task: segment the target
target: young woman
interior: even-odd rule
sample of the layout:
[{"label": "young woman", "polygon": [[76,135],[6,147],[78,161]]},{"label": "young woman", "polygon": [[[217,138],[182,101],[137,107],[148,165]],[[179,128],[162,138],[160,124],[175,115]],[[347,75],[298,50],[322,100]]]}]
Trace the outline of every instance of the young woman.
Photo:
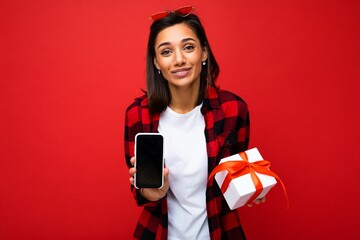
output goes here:
[{"label": "young woman", "polygon": [[[219,68],[200,20],[193,12],[193,7],[185,7],[174,11],[159,13],[152,16],[153,21],[148,41],[146,70],[147,78],[147,92],[142,96],[137,98],[126,110],[125,143],[126,162],[129,168],[131,188],[138,205],[144,207],[134,234],[135,239],[175,239],[179,240],[200,239],[245,239],[238,212],[230,210],[216,182],[212,179],[208,180],[208,175],[219,162],[221,158],[246,150],[249,142],[249,114],[247,105],[241,98],[230,92],[218,88],[215,83],[219,73]],[[165,138],[165,155],[164,184],[161,189],[145,188],[135,189],[133,176],[136,171],[134,167],[134,143],[135,135],[140,132],[160,132]]]}]

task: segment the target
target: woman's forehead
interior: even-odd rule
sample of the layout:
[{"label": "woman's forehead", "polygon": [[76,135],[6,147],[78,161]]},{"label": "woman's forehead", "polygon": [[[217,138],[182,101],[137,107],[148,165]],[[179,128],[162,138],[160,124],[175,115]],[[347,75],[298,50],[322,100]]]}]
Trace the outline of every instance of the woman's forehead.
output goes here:
[{"label": "woman's forehead", "polygon": [[197,42],[199,42],[199,40],[196,35],[194,31],[187,25],[183,23],[179,24],[177,24],[166,28],[159,32],[156,39],[155,43],[155,47],[164,42],[175,43],[183,41],[183,39],[192,39]]}]

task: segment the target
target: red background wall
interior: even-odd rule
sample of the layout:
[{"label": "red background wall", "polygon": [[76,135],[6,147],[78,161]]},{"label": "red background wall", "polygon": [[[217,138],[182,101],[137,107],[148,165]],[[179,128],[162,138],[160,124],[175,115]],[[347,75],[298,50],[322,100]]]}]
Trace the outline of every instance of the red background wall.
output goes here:
[{"label": "red background wall", "polygon": [[144,86],[145,50],[149,24],[148,16],[159,10],[193,4],[204,23],[213,49],[221,66],[219,85],[242,96],[250,106],[252,125],[251,147],[258,147],[265,158],[272,162],[272,170],[281,176],[286,185],[290,201],[290,210],[286,211],[286,201],[279,185],[269,193],[266,203],[252,208],[242,208],[243,224],[249,239],[350,239],[360,234],[357,183],[359,172],[359,68],[359,14],[360,10],[359,1],[341,0],[211,1],[144,1],[89,0],[65,1],[16,0],[0,2],[0,239],[110,239],[130,239],[140,209],[136,207],[129,190],[128,175],[123,156],[123,129],[125,108]]}]

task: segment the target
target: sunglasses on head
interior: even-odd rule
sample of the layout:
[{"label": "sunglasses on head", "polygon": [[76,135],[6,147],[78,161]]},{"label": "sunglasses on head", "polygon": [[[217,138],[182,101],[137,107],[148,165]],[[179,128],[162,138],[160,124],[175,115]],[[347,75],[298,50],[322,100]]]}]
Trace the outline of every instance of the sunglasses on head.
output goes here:
[{"label": "sunglasses on head", "polygon": [[167,11],[156,13],[150,16],[149,20],[151,20],[155,21],[166,17],[170,15],[170,14],[174,14],[178,16],[185,17],[191,14],[195,8],[194,6],[184,6],[172,11]]}]

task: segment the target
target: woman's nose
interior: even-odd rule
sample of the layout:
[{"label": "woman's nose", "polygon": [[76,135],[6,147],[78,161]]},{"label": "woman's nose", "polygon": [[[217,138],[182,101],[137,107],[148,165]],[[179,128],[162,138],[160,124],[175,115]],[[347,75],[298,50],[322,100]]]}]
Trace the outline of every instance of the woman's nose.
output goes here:
[{"label": "woman's nose", "polygon": [[183,65],[185,62],[185,57],[182,52],[181,50],[176,50],[174,56],[174,65],[176,66]]}]

